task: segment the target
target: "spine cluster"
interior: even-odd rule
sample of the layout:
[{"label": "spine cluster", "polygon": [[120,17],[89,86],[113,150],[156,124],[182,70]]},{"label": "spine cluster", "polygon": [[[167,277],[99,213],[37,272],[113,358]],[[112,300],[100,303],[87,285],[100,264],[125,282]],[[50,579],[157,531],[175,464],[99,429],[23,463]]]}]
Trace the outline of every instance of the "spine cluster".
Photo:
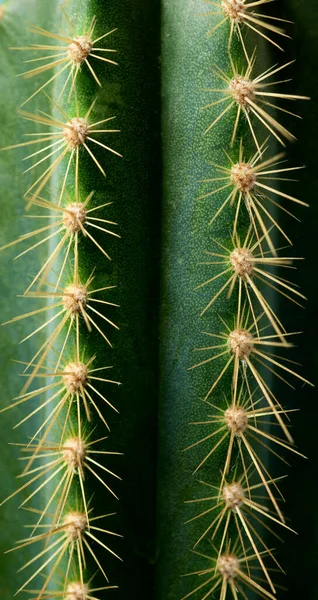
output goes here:
[{"label": "spine cluster", "polygon": [[[276,311],[278,295],[299,306],[305,298],[299,289],[285,276],[295,260],[289,251],[277,249],[277,240],[282,240],[282,248],[292,243],[280,222],[280,215],[284,213],[293,216],[289,208],[306,203],[286,193],[283,184],[299,167],[285,165],[284,152],[273,154],[271,148],[295,137],[276,118],[280,111],[296,116],[282,105],[286,101],[308,98],[276,91],[281,71],[290,64],[272,66],[262,73],[257,72],[258,47],[251,53],[244,37],[247,28],[279,48],[274,36],[287,36],[273,16],[261,14],[269,0],[204,0],[210,10],[201,14],[214,24],[207,34],[217,36],[219,27],[229,29],[229,69],[223,72],[217,64],[212,69],[217,85],[203,90],[211,99],[201,110],[215,112],[210,124],[203,133],[206,145],[216,129],[224,119],[230,124],[231,134],[224,148],[224,164],[212,163],[214,176],[202,181],[204,189],[196,201],[210,203],[211,211],[209,230],[213,236],[213,225],[221,216],[229,225],[229,239],[213,239],[214,250],[206,249],[204,264],[208,274],[206,280],[198,282],[198,290],[212,288],[211,299],[200,311],[205,317],[205,342],[196,351],[202,357],[190,369],[205,369],[209,380],[203,400],[201,420],[193,424],[201,434],[186,450],[202,449],[202,455],[193,475],[198,477],[203,466],[206,480],[198,482],[198,496],[188,500],[195,512],[189,523],[202,521],[202,532],[191,548],[202,567],[189,574],[196,578],[196,583],[185,597],[232,599],[248,598],[249,590],[262,598],[271,599],[278,597],[272,574],[281,569],[268,538],[277,535],[276,528],[293,531],[287,524],[281,506],[283,498],[279,485],[282,476],[271,476],[270,461],[278,459],[286,463],[285,452],[298,454],[290,430],[290,408],[273,392],[273,381],[277,378],[291,386],[290,378],[309,384],[284,354],[285,350],[291,347],[290,336]],[[206,330],[209,312],[214,310],[219,316],[219,330]],[[226,304],[235,308],[231,319],[223,318],[222,311],[227,311]],[[213,466],[213,460],[223,456],[221,473]]]},{"label": "spine cluster", "polygon": [[[39,307],[16,317],[4,325],[22,320],[30,323],[30,331],[23,340],[40,339],[36,352],[23,367],[24,384],[20,394],[1,412],[13,409],[19,414],[18,427],[29,421],[35,423],[33,436],[20,444],[24,468],[21,474],[22,484],[3,503],[20,493],[24,496],[21,506],[29,511],[29,535],[18,542],[9,552],[32,547],[33,558],[21,566],[28,573],[17,592],[29,592],[36,600],[52,597],[74,600],[93,599],[114,586],[107,576],[109,560],[120,559],[111,542],[121,535],[110,525],[114,514],[107,510],[107,498],[117,497],[113,485],[119,478],[111,466],[119,453],[107,449],[109,411],[118,412],[111,399],[112,389],[119,384],[111,374],[108,358],[112,334],[117,327],[113,316],[117,310],[107,272],[110,257],[106,246],[111,235],[119,238],[115,222],[109,219],[107,196],[96,202],[93,189],[83,195],[83,184],[86,155],[90,161],[89,169],[95,177],[105,176],[102,154],[119,154],[107,140],[119,130],[112,128],[113,116],[93,119],[97,88],[104,84],[95,65],[104,64],[103,74],[118,63],[111,59],[115,50],[105,46],[106,39],[116,30],[97,33],[98,25],[94,17],[90,23],[73,23],[62,7],[65,28],[55,33],[32,25],[31,30],[38,38],[34,45],[14,49],[26,54],[33,67],[22,74],[29,79],[47,73],[47,78],[22,105],[42,97],[51,107],[51,113],[20,111],[21,116],[36,127],[25,141],[5,150],[21,147],[31,150],[25,159],[34,178],[23,199],[28,218],[38,224],[30,232],[9,243],[0,250],[13,246],[23,247],[18,257],[39,249],[43,260],[23,295],[39,303]],[[93,102],[84,109],[79,93],[81,70],[91,79]],[[93,247],[101,256],[93,272],[84,278],[84,266]],[[104,490],[103,510],[95,509],[96,496],[92,496],[92,482],[99,486],[98,495]],[[91,347],[101,349],[101,353],[90,351]],[[105,284],[93,284],[96,278]]]}]

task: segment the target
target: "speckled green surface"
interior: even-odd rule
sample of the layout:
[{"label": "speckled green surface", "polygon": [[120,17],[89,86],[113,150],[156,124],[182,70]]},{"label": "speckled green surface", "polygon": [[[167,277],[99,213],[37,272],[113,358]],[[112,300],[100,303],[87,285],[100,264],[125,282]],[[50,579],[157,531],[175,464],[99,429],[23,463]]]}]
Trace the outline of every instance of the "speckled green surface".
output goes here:
[{"label": "speckled green surface", "polygon": [[[21,83],[15,76],[21,72],[21,60],[17,53],[9,52],[7,48],[18,43],[30,43],[30,38],[26,32],[24,20],[31,12],[34,19],[41,21],[45,19],[49,22],[55,10],[54,6],[45,7],[34,0],[28,0],[24,3],[26,12],[23,16],[20,2],[11,1],[0,24],[0,49],[1,57],[0,76],[1,86],[0,109],[2,127],[1,134],[1,147],[20,142],[22,137],[29,129],[28,125],[16,116],[23,95],[32,92],[33,82],[24,83],[24,90],[21,94]],[[24,166],[22,160],[25,154],[20,148],[14,153],[4,152],[0,154],[1,204],[0,235],[0,246],[30,230],[30,223],[23,216],[23,195],[27,185],[32,182],[30,174],[21,176]],[[1,323],[16,315],[36,307],[36,303],[16,296],[24,291],[41,258],[37,252],[32,253],[23,258],[13,262],[13,258],[18,252],[13,249],[1,253],[0,266],[1,293],[0,300]],[[35,353],[41,338],[19,345],[20,340],[26,335],[25,323],[21,322],[12,327],[0,327],[0,338],[1,406],[7,406],[13,397],[19,394],[23,384],[20,374],[23,369],[20,364],[12,361],[27,361]],[[26,497],[26,493],[0,508],[0,554],[0,593],[3,598],[12,598],[17,588],[17,570],[21,565],[21,556],[16,553],[6,555],[2,554],[13,546],[14,542],[25,535],[24,525],[28,516],[24,510],[16,510],[21,501]],[[1,414],[1,432],[0,491],[2,500],[13,491],[18,483],[17,476],[21,471],[21,464],[17,461],[20,454],[17,447],[8,444],[25,442],[34,430],[30,422],[19,429],[12,430],[13,426],[25,412],[21,409]],[[24,554],[24,561],[32,557],[32,549],[27,549]],[[48,108],[47,103],[42,101],[43,111]]]}]

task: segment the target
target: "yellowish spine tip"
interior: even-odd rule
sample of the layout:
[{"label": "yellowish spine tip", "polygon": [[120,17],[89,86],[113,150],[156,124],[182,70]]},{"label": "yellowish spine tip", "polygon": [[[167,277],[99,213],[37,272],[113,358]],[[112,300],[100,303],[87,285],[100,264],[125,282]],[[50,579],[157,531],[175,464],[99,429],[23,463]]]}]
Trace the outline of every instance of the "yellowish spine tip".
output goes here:
[{"label": "yellowish spine tip", "polygon": [[5,8],[4,6],[0,6],[0,22],[3,18],[5,13]]}]

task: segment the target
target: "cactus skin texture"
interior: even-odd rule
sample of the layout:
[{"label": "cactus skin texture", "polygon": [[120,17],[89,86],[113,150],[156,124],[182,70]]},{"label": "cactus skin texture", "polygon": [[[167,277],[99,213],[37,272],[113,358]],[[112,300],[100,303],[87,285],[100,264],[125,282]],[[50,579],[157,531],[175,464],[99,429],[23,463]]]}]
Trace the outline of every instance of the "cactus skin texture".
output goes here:
[{"label": "cactus skin texture", "polygon": [[[297,448],[285,441],[290,436],[275,409],[267,409],[269,425],[257,420],[249,449],[241,437],[242,452],[233,444],[229,463],[229,434],[220,417],[232,402],[233,394],[240,394],[241,384],[255,391],[256,404],[268,386],[287,410],[295,407],[284,386],[279,386],[274,373],[262,366],[260,372],[266,384],[255,385],[255,370],[243,366],[244,377],[236,379],[233,363],[226,367],[230,356],[225,341],[245,302],[259,315],[265,309],[258,304],[259,293],[250,300],[253,288],[248,285],[240,298],[233,290],[230,300],[226,300],[226,290],[218,296],[227,279],[218,275],[222,269],[229,269],[229,264],[224,264],[224,255],[235,247],[231,239],[237,207],[228,205],[218,214],[219,210],[232,190],[228,187],[212,194],[227,183],[225,173],[216,168],[215,164],[231,169],[231,161],[238,162],[240,142],[250,157],[256,137],[260,148],[269,134],[250,111],[254,135],[249,122],[241,116],[233,147],[231,143],[236,116],[235,106],[216,121],[228,104],[221,101],[220,91],[227,88],[227,81],[217,76],[221,71],[231,78],[233,68],[229,62],[229,23],[216,27],[221,18],[217,2],[179,2],[163,2],[162,44],[163,48],[163,228],[161,316],[161,363],[159,417],[159,455],[157,497],[157,530],[160,552],[157,573],[157,598],[202,598],[273,597],[276,582],[267,569],[269,555],[266,550],[274,545],[267,526],[276,532],[284,518],[282,513],[274,524],[261,517],[275,501],[277,490],[271,491],[271,477],[281,477],[283,464],[270,452],[274,451],[283,456]],[[254,471],[251,477],[243,478],[245,488],[259,486],[259,537],[251,535],[253,524],[252,509],[248,513],[248,533],[238,512],[230,517],[228,530],[225,512],[222,521],[217,519],[224,507],[221,480],[226,465],[226,483],[236,482],[244,470],[243,455],[246,469]],[[257,74],[264,72],[277,62],[269,43],[254,35],[247,39],[246,29],[242,28],[245,50],[235,35],[231,41],[230,53],[239,74],[247,54],[250,58],[256,45],[256,62],[261,55],[263,62]],[[259,578],[227,570],[217,561],[220,547],[225,554],[239,554],[243,544],[249,557],[254,554],[252,565],[260,568]],[[251,207],[249,215],[241,203],[236,230],[242,243],[249,229],[260,231],[260,221],[254,226]],[[290,225],[276,204],[287,207],[282,198],[283,186],[266,182],[278,189],[269,212],[282,229]],[[268,233],[273,233],[266,217],[261,242],[266,257],[283,244],[276,230],[269,253],[267,243]],[[281,302],[277,287],[274,294],[261,283],[258,288],[275,312],[282,317],[279,307]],[[268,327],[268,318],[275,330],[266,329],[281,344],[272,316],[265,310],[260,327]],[[259,162],[278,155],[280,149],[273,143]],[[280,530],[288,540],[288,548],[292,547],[292,532]],[[292,358],[283,348],[272,348],[272,352]],[[264,437],[263,433],[280,437],[280,447],[275,440]],[[282,255],[295,257],[288,247]],[[211,14],[209,20],[203,16],[205,7]],[[280,121],[279,111],[272,113],[272,117]],[[213,337],[203,336],[202,331],[217,335]],[[205,36],[209,28],[215,30],[211,36]],[[263,559],[258,554],[258,547],[264,551]],[[281,431],[275,424],[276,417],[280,421]],[[256,435],[266,444],[257,444]],[[206,360],[206,365],[191,368]],[[248,444],[248,429],[243,431]],[[219,352],[219,360],[210,359]],[[298,328],[288,323],[291,331]]]},{"label": "cactus skin texture", "polygon": [[[271,0],[162,0],[162,101],[163,200],[160,195],[159,80],[156,61],[159,54],[159,1],[71,0],[47,4],[38,0],[8,0],[0,11],[1,81],[0,113],[3,124],[0,159],[0,183],[5,199],[0,227],[1,321],[2,435],[0,469],[2,493],[0,550],[6,552],[0,567],[0,591],[4,599],[19,591],[33,599],[100,600],[105,597],[171,600],[232,600],[283,597],[279,569],[285,554],[290,565],[299,549],[293,533],[299,521],[298,462],[314,452],[292,412],[312,384],[291,361],[300,354],[290,349],[290,335],[295,329],[295,306],[306,300],[287,270],[305,253],[298,242],[292,251],[293,229],[288,211],[300,218],[309,198],[284,182],[302,167],[304,159],[297,149],[288,165],[280,152],[296,132],[285,101],[306,100],[304,75],[298,72],[299,87],[278,88],[271,83],[288,77],[281,51],[288,44],[281,20],[271,20]],[[286,459],[293,464],[291,484],[284,481]],[[275,14],[286,20],[295,16],[281,6]],[[20,237],[48,222],[48,228],[26,238]],[[275,536],[288,542],[282,553]],[[52,219],[58,223],[56,237],[51,236]],[[56,57],[50,47],[52,41],[61,48]],[[298,15],[298,2],[291,0],[291,11]],[[286,510],[280,500],[280,488],[287,499]],[[309,551],[305,557],[308,583]],[[289,418],[297,425],[292,435]],[[57,32],[53,39],[42,30]],[[157,315],[160,311],[159,345]]]},{"label": "cactus skin texture", "polygon": [[[79,279],[86,281],[94,269],[93,289],[116,286],[97,297],[120,307],[96,304],[95,308],[117,325],[118,330],[97,316],[98,326],[112,344],[112,349],[95,328],[88,334],[83,321],[80,326],[80,357],[84,350],[86,359],[96,355],[93,368],[113,365],[112,371],[101,371],[94,375],[120,382],[122,386],[96,381],[95,386],[120,412],[113,411],[96,395],[95,402],[110,427],[109,432],[91,404],[91,422],[87,421],[85,410],[81,409],[82,436],[90,434],[92,439],[107,438],[99,444],[98,450],[131,456],[127,462],[120,456],[105,456],[96,454],[94,458],[123,480],[116,479],[90,463],[103,481],[113,489],[117,499],[87,470],[84,484],[89,509],[94,506],[94,516],[117,513],[93,525],[121,534],[124,540],[94,531],[104,544],[123,560],[118,560],[92,539],[92,546],[101,569],[86,548],[87,568],[84,575],[84,584],[94,576],[90,588],[119,587],[94,593],[98,598],[116,593],[118,598],[131,595],[142,598],[150,586],[153,554],[154,492],[154,448],[156,365],[156,322],[149,307],[149,298],[156,295],[157,280],[153,266],[156,260],[159,235],[147,235],[159,208],[157,175],[149,159],[160,158],[156,137],[158,109],[154,86],[156,82],[156,57],[148,48],[154,48],[158,37],[158,3],[123,2],[118,6],[111,2],[87,1],[63,3],[71,24],[82,29],[96,16],[95,38],[117,29],[100,47],[116,49],[117,66],[94,60],[94,71],[102,85],[100,89],[88,68],[82,68],[75,82],[80,117],[95,102],[91,115],[95,123],[116,114],[116,122],[99,128],[119,129],[120,133],[100,135],[98,139],[125,156],[121,158],[96,145],[94,152],[107,172],[105,179],[89,155],[80,153],[78,187],[81,201],[94,191],[89,208],[111,203],[94,215],[119,224],[104,226],[119,233],[120,239],[92,228],[91,234],[113,259],[107,259],[90,239],[80,240],[78,246]],[[30,51],[11,51],[9,47],[28,47],[32,44],[52,44],[52,40],[27,31],[26,21],[48,31],[69,30],[59,3],[45,4],[28,0],[21,5],[13,0],[6,4],[1,26],[2,67],[1,74],[4,92],[1,99],[2,117],[5,124],[1,143],[3,147],[22,143],[24,133],[36,133],[49,129],[46,125],[25,121],[15,114],[20,105],[51,77],[54,71],[49,70],[31,78],[13,78],[38,63],[23,64],[23,60],[35,58]],[[29,147],[20,147],[0,153],[2,185],[7,191],[8,202],[5,206],[1,241],[3,245],[42,225],[22,215],[45,214],[41,207],[32,206],[34,187],[26,202],[22,196],[49,164],[49,160],[33,171],[22,176],[21,160],[31,152]],[[23,248],[13,246],[2,253],[2,322],[53,302],[48,298],[15,298],[16,294],[22,294],[31,281],[26,273],[36,274],[54,248],[53,243],[40,246],[11,265],[12,258]],[[2,407],[18,396],[25,380],[19,377],[21,365],[11,364],[12,359],[28,362],[48,338],[45,330],[20,346],[19,341],[44,322],[47,312],[2,328],[3,375],[10,372]],[[26,444],[48,414],[37,414],[12,433],[11,427],[31,410],[23,406],[6,411],[1,415],[6,431],[2,441],[6,459],[0,463],[3,471],[2,499],[14,492],[14,476],[21,472],[19,447],[11,446],[7,455],[7,443]],[[44,562],[49,555],[41,558],[17,578],[16,570],[41,551],[39,542],[5,555],[1,563],[1,594],[10,598]],[[1,519],[13,525],[1,539],[1,552],[9,550],[17,540],[24,538],[23,525],[34,523],[34,514],[16,509],[35,488],[31,486],[2,506]],[[76,107],[74,92],[68,99],[69,88],[58,98],[67,76],[66,70],[60,77],[29,101],[22,109],[33,114],[42,111],[52,116],[52,100],[59,103],[68,114],[75,117]],[[55,560],[25,588],[36,590],[34,597],[47,597],[49,589],[65,596],[68,584],[80,579],[76,559],[63,583],[70,555],[68,550],[44,593],[40,592]],[[56,203],[68,164],[68,155],[39,195]],[[76,407],[72,405],[69,416],[65,407],[48,438],[51,444],[59,444],[62,426],[67,416],[75,434],[78,428]],[[27,506],[42,511],[55,489],[56,483],[51,482]],[[75,169],[73,160],[64,188],[70,200],[76,201]],[[68,498],[69,506],[64,512],[79,506],[82,494],[76,476]],[[72,248],[60,285],[72,282],[74,257]],[[65,356],[71,356],[76,346],[75,337],[70,335],[65,350]],[[61,271],[66,250],[66,245],[54,264],[54,273]],[[60,354],[66,327],[63,336],[55,342],[54,350]],[[143,73],[153,71],[152,82],[146,82]],[[34,378],[33,389],[38,389],[44,380]],[[57,360],[53,352],[48,353],[48,365]],[[37,395],[31,409],[39,405],[41,398]],[[106,572],[110,583],[104,580],[101,570]],[[42,523],[53,522],[47,517]],[[43,148],[40,142],[35,150]]]}]

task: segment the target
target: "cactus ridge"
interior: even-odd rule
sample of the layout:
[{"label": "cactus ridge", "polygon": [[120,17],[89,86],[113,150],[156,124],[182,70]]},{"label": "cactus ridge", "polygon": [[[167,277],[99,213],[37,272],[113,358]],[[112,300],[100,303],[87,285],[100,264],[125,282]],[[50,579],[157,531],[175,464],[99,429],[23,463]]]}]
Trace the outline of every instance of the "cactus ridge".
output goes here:
[{"label": "cactus ridge", "polygon": [[[209,561],[207,568],[189,573],[197,578],[197,584],[183,599],[195,596],[204,600],[212,595],[224,600],[230,596],[235,600],[241,595],[246,598],[248,588],[264,598],[273,598],[276,590],[268,560],[282,570],[262,531],[277,537],[276,524],[291,532],[280,505],[282,495],[278,485],[285,476],[271,477],[265,452],[286,463],[285,450],[304,457],[296,448],[290,432],[289,419],[292,410],[283,407],[273,391],[266,372],[289,385],[289,378],[311,385],[281,352],[293,346],[288,339],[297,332],[287,332],[275,310],[277,293],[299,306],[305,297],[289,279],[277,274],[277,268],[290,269],[295,259],[288,255],[282,256],[276,245],[277,231],[289,244],[293,244],[276,217],[277,209],[293,216],[282,203],[286,201],[308,207],[305,202],[285,193],[279,186],[289,174],[302,168],[284,166],[285,152],[272,155],[267,138],[263,142],[258,131],[257,121],[279,143],[285,146],[285,139],[291,141],[296,138],[271,114],[272,109],[297,116],[275,104],[281,100],[307,100],[305,96],[276,92],[277,75],[292,63],[274,65],[257,76],[253,75],[258,48],[250,54],[244,40],[244,24],[263,36],[262,27],[285,36],[275,25],[267,25],[269,17],[253,12],[261,2],[250,3],[234,0],[215,2],[203,0],[213,8],[205,16],[221,16],[207,36],[230,21],[228,50],[230,71],[223,70],[216,64],[211,72],[220,83],[220,87],[202,88],[203,93],[218,94],[219,98],[201,107],[203,111],[219,111],[203,133],[208,148],[215,126],[226,121],[232,131],[225,150],[225,165],[209,162],[216,176],[200,179],[205,191],[196,198],[201,203],[208,204],[211,217],[208,228],[231,207],[235,207],[231,237],[226,239],[214,235],[213,244],[216,250],[205,249],[206,260],[199,264],[206,276],[195,288],[204,293],[205,303],[199,314],[205,317],[205,335],[212,340],[194,350],[204,357],[190,366],[189,370],[205,368],[201,379],[207,391],[202,399],[206,409],[205,415],[190,424],[197,432],[198,426],[205,432],[198,438],[192,433],[192,442],[184,450],[194,452],[197,462],[193,475],[204,473],[197,484],[209,491],[185,502],[197,510],[187,523],[202,522],[202,530],[196,526],[196,537],[192,549],[195,555]],[[231,299],[232,317],[219,315],[220,328],[208,331],[209,316],[218,302],[225,309],[226,298]],[[234,30],[238,35],[247,66],[237,67],[233,47]],[[221,477],[217,475],[213,462],[217,455],[224,457]],[[257,151],[246,160],[245,143],[255,145]],[[249,560],[256,561],[262,577],[249,568]],[[222,195],[226,197],[218,205],[214,200]],[[210,556],[206,548],[213,546],[214,555]],[[277,45],[272,39],[264,35],[267,41]],[[206,291],[212,287],[210,299]],[[222,385],[223,399],[219,394]],[[231,385],[226,393],[229,380]]]}]

